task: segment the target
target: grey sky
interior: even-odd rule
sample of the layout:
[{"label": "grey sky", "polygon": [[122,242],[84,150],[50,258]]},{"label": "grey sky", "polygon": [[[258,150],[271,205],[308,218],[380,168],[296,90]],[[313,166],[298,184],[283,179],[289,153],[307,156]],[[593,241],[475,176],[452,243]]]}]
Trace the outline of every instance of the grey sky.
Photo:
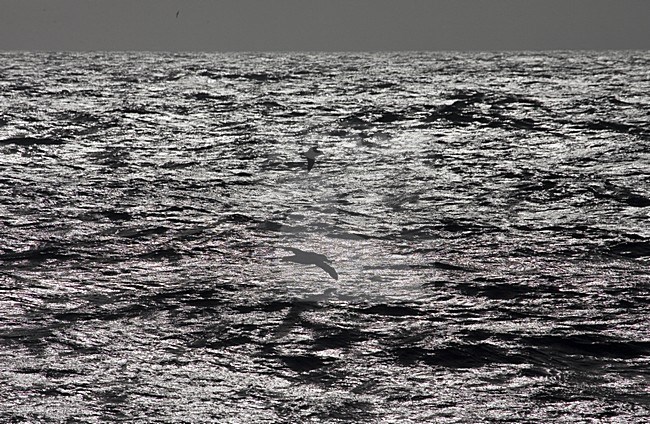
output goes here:
[{"label": "grey sky", "polygon": [[306,51],[429,50],[534,50],[559,49],[650,49],[650,0],[0,0],[0,50],[101,50],[240,51],[297,50]]}]

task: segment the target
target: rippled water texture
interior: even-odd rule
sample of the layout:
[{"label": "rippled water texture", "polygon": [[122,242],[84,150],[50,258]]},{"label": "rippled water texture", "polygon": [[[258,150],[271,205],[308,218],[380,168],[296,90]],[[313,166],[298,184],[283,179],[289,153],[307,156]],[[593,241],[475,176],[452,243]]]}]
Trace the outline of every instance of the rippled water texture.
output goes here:
[{"label": "rippled water texture", "polygon": [[[559,52],[486,54],[136,54],[0,53],[0,422],[74,423],[123,422],[343,423],[594,422],[645,423],[650,421],[650,227],[650,52],[575,53]],[[339,279],[315,265],[284,260],[294,248],[327,256]],[[302,153],[315,144],[323,152],[310,173]]]}]

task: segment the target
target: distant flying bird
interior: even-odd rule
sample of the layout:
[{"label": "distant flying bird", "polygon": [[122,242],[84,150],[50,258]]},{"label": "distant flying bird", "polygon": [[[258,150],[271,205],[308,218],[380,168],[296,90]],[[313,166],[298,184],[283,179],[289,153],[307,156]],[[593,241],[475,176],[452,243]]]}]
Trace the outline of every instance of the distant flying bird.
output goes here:
[{"label": "distant flying bird", "polygon": [[309,172],[313,167],[314,166],[316,157],[323,154],[324,153],[320,151],[315,147],[311,147],[308,151],[303,154],[307,157],[307,163],[308,167],[307,172]]},{"label": "distant flying bird", "polygon": [[295,255],[281,258],[283,260],[308,265],[314,265],[319,267],[328,273],[333,279],[338,280],[338,275],[335,269],[328,263],[332,262],[324,255],[313,252],[300,250],[300,249],[289,247],[280,247],[283,249],[293,252]]},{"label": "distant flying bird", "polygon": [[176,18],[178,18],[180,11],[179,9],[176,13]]}]

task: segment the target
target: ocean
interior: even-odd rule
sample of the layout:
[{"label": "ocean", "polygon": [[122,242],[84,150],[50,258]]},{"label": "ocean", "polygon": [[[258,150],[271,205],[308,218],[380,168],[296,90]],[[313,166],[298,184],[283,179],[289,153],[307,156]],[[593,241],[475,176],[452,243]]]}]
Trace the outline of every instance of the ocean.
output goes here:
[{"label": "ocean", "polygon": [[[650,412],[650,51],[557,52],[233,53],[0,53],[0,422],[13,423],[506,423],[648,423]],[[309,173],[304,153],[314,146],[321,152]]]}]

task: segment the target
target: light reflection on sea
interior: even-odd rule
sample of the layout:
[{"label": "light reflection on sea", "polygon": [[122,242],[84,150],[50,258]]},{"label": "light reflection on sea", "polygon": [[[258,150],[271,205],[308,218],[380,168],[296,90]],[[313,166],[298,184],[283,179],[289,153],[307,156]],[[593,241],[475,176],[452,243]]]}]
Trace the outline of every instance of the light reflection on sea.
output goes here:
[{"label": "light reflection on sea", "polygon": [[[648,166],[650,91],[648,52],[547,53],[248,54],[0,53],[0,168],[0,420],[10,422],[442,422],[646,422],[650,417],[647,368],[650,359],[647,209],[650,205]],[[326,255],[339,275],[335,281],[322,268],[283,261],[287,246]],[[325,153],[308,174],[302,153],[315,144]]]}]

